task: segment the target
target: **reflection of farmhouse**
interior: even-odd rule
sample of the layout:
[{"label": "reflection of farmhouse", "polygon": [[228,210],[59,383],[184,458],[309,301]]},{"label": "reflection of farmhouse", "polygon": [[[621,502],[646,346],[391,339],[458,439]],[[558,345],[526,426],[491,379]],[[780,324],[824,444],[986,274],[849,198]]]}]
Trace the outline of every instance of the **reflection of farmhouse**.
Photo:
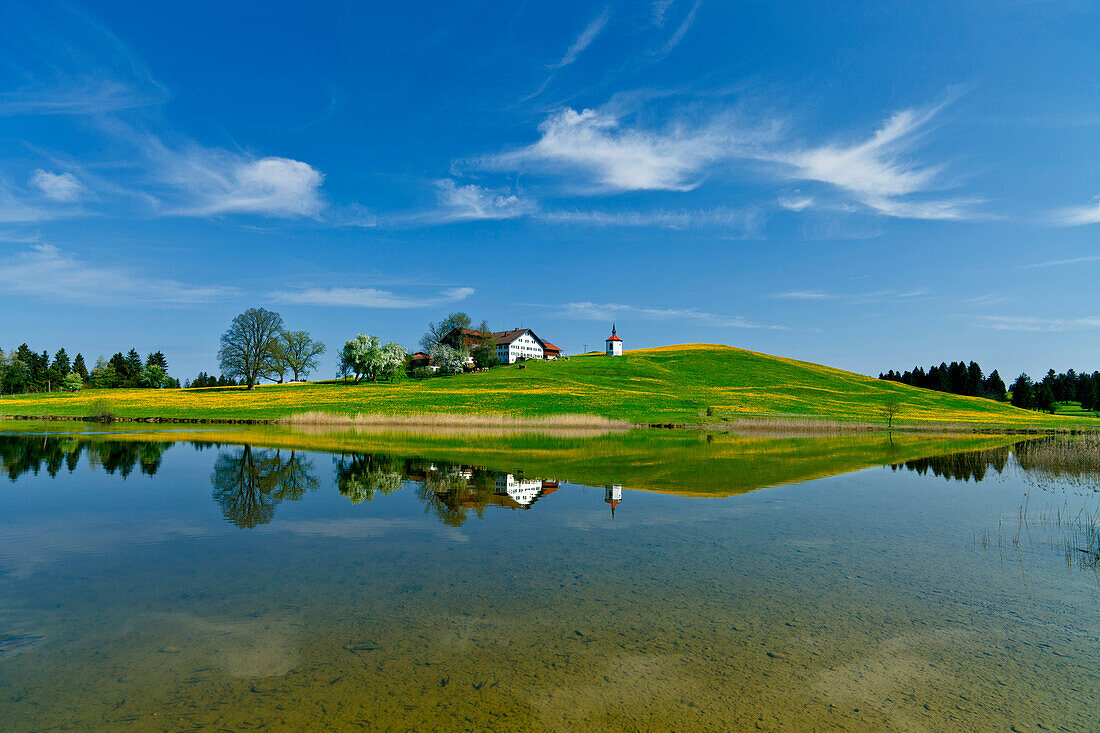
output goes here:
[{"label": "reflection of farmhouse", "polygon": [[518,504],[525,507],[530,505],[543,495],[544,483],[541,479],[518,479],[512,474],[502,474],[496,478],[494,490],[497,495],[505,494]]}]

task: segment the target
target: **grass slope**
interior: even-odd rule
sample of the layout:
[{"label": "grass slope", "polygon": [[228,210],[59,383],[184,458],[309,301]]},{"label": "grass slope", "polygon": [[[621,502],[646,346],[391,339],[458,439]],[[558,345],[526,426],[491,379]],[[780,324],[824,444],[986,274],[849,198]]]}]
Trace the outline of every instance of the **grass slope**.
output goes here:
[{"label": "grass slope", "polygon": [[276,419],[311,410],[353,415],[357,413],[413,414],[446,412],[520,415],[593,414],[640,423],[700,423],[708,406],[715,413],[710,421],[746,416],[800,416],[845,421],[882,421],[882,406],[888,395],[897,395],[901,404],[896,423],[946,422],[1023,427],[1067,425],[1076,421],[1016,409],[1007,404],[919,389],[811,363],[719,345],[691,344],[630,351],[618,359],[596,354],[574,357],[569,361],[527,363],[526,368],[502,367],[485,372],[419,381],[403,380],[388,384],[320,383],[264,386],[252,392],[231,388],[188,390],[90,390],[73,394],[56,393],[9,397],[0,400],[0,415],[91,415],[96,402],[105,403],[113,414],[123,417],[235,419]]}]

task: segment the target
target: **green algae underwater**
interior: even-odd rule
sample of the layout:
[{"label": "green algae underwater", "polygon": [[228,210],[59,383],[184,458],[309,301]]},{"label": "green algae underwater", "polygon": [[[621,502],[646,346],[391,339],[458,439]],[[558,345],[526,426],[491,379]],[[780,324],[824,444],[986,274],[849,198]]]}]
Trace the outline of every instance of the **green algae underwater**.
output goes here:
[{"label": "green algae underwater", "polygon": [[1028,444],[1009,436],[840,435],[778,436],[645,431],[591,435],[398,433],[259,427],[201,430],[94,427],[61,434],[56,423],[0,426],[0,669],[0,719],[5,730],[349,729],[404,730],[590,730],[841,729],[856,730],[1093,729],[1100,725],[1100,580],[1085,551],[1098,488],[1087,469],[1070,476],[1045,473],[1016,458]]}]

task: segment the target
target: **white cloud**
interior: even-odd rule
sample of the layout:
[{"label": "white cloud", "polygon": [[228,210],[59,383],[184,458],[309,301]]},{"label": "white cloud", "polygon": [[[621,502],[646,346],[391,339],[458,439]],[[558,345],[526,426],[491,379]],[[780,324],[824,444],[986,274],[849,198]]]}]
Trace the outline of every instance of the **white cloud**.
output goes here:
[{"label": "white cloud", "polygon": [[862,293],[841,294],[809,289],[789,291],[775,294],[772,298],[781,300],[812,301],[835,300],[850,305],[857,305],[887,302],[904,302],[924,298],[931,294],[928,288],[913,288],[908,290],[899,290],[891,289]]},{"label": "white cloud", "polygon": [[834,296],[824,292],[813,290],[797,290],[777,294],[772,297],[777,299],[794,300],[817,300],[830,299]]},{"label": "white cloud", "polygon": [[893,115],[866,140],[850,144],[833,143],[799,148],[778,139],[784,125],[777,119],[765,120],[753,129],[728,110],[711,114],[700,123],[690,123],[682,118],[661,127],[646,128],[625,123],[612,104],[600,109],[562,109],[550,115],[538,126],[539,140],[518,150],[483,157],[478,163],[485,169],[526,170],[567,176],[579,174],[601,192],[654,191],[689,191],[701,185],[705,176],[724,163],[730,173],[751,164],[788,181],[816,181],[843,193],[845,201],[822,202],[819,197],[800,193],[780,195],[779,206],[796,211],[822,207],[842,211],[866,210],[890,217],[947,220],[989,218],[971,210],[982,201],[971,197],[947,196],[931,197],[931,193],[945,188],[942,166],[917,163],[907,155],[927,130],[945,102],[924,108],[904,110]]},{"label": "white cloud", "polygon": [[123,268],[87,264],[75,256],[49,244],[39,244],[12,256],[0,259],[0,289],[6,296],[26,296],[103,305],[117,305],[121,303],[190,304],[213,301],[233,296],[237,293],[236,289],[216,286],[192,286],[173,280],[148,277]]},{"label": "white cloud", "polygon": [[167,213],[185,216],[206,216],[237,213],[251,213],[282,217],[318,217],[324,207],[320,192],[324,175],[305,162],[279,157],[256,158],[195,146],[184,152],[171,151],[161,144],[149,148],[155,152],[160,176],[185,199]]},{"label": "white cloud", "polygon": [[563,57],[553,68],[559,68],[572,64],[578,57],[596,38],[602,31],[608,21],[611,7],[607,7],[588,24],[570,46]]},{"label": "white cloud", "polygon": [[999,330],[1034,332],[1056,332],[1072,330],[1082,330],[1100,328],[1100,316],[1067,318],[1044,318],[1027,316],[1023,317],[997,316],[974,316],[970,319],[978,326]]},{"label": "white cloud", "polygon": [[636,318],[652,320],[687,320],[701,322],[718,327],[762,329],[787,330],[783,327],[749,322],[745,317],[716,314],[692,308],[685,309],[644,307],[611,303],[573,302],[551,307],[557,308],[560,316],[573,319],[604,321],[627,318]]},{"label": "white cloud", "polygon": [[552,169],[581,170],[592,176],[601,187],[611,191],[660,190],[687,191],[699,185],[696,178],[705,166],[729,152],[729,142],[720,138],[715,129],[690,129],[681,125],[659,132],[625,128],[613,114],[592,109],[579,112],[567,107],[555,113],[538,126],[541,138],[532,145],[517,151],[492,156],[482,161],[488,166],[508,169],[544,166]]},{"label": "white cloud", "polygon": [[944,104],[925,108],[904,110],[895,114],[865,141],[849,145],[833,144],[776,154],[773,160],[791,166],[790,177],[800,180],[818,181],[849,192],[856,200],[882,214],[895,217],[927,219],[969,219],[968,207],[979,202],[972,199],[916,200],[907,197],[937,188],[942,170],[940,166],[922,166],[905,158],[904,154],[924,131]]},{"label": "white cloud", "polygon": [[1023,270],[1077,264],[1089,262],[1100,261],[1100,254],[1093,256],[1087,256],[1067,259],[1053,260],[1017,266],[1015,269]]},{"label": "white cloud", "polygon": [[51,86],[31,87],[0,93],[0,116],[35,115],[97,115],[160,104],[167,100],[166,90],[150,78],[134,83],[91,75],[81,75],[57,79]]},{"label": "white cloud", "polygon": [[673,50],[683,39],[686,34],[694,24],[697,12],[702,4],[702,0],[696,0],[696,1],[684,19],[666,43],[662,51],[663,54],[667,54]]},{"label": "white cloud", "polygon": [[36,169],[32,174],[30,181],[47,199],[60,202],[73,202],[80,198],[83,187],[79,180],[71,173],[67,172],[58,174],[40,169]]},{"label": "white cloud", "polygon": [[971,305],[992,305],[1007,301],[1007,298],[996,293],[993,292],[965,299],[961,302]]},{"label": "white cloud", "polygon": [[438,214],[439,221],[498,220],[520,217],[533,212],[536,208],[534,202],[511,193],[490,190],[474,184],[458,185],[453,179],[437,181],[437,192],[442,209]]},{"label": "white cloud", "polygon": [[887,289],[849,296],[848,302],[854,304],[862,304],[884,302],[910,301],[927,297],[932,293],[928,288],[919,287],[906,290]]},{"label": "white cloud", "polygon": [[783,208],[791,211],[800,212],[814,205],[814,201],[813,197],[794,194],[780,196],[778,200],[779,205]]},{"label": "white cloud", "polygon": [[1090,204],[1083,206],[1063,208],[1055,213],[1052,218],[1054,223],[1063,226],[1080,226],[1100,223],[1100,196]]},{"label": "white cloud", "polygon": [[720,227],[738,229],[743,237],[752,237],[758,235],[764,217],[758,209],[733,209],[725,207],[718,207],[713,209],[689,210],[613,211],[574,210],[540,211],[537,215],[538,220],[559,224],[570,224],[625,227],[658,227],[672,229],[684,229],[696,227]]},{"label": "white cloud", "polygon": [[29,203],[21,196],[17,196],[4,180],[0,178],[0,223],[29,223],[51,218],[49,213],[38,206]]},{"label": "white cloud", "polygon": [[654,26],[662,27],[666,20],[666,15],[671,6],[674,4],[675,0],[655,0],[652,5],[652,15]]},{"label": "white cloud", "polygon": [[270,297],[282,303],[297,305],[335,306],[393,309],[429,307],[458,302],[474,294],[474,289],[469,287],[459,287],[447,289],[435,295],[424,297],[396,294],[390,291],[372,288],[334,287],[317,287],[293,291],[282,291],[271,293]]}]

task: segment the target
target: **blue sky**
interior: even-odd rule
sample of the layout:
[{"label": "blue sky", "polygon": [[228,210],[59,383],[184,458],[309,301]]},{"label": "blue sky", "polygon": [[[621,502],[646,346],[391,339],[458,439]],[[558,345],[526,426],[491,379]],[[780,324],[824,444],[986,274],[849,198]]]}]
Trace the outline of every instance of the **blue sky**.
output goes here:
[{"label": "blue sky", "polygon": [[[1099,9],[1085,2],[846,3],[659,0],[633,3],[213,3],[4,3],[0,43],[0,345],[82,351],[89,359],[121,349],[164,350],[177,377],[216,369],[217,338],[235,314],[252,305],[278,310],[289,327],[308,329],[335,350],[359,331],[414,347],[427,322],[459,309],[499,329],[526,326],[571,352],[600,347],[614,320],[628,348],[687,342],[723,343],[867,372],[971,358],[1008,376],[1050,368],[1099,369],[1100,181]],[[331,352],[318,377],[334,372]]]}]

